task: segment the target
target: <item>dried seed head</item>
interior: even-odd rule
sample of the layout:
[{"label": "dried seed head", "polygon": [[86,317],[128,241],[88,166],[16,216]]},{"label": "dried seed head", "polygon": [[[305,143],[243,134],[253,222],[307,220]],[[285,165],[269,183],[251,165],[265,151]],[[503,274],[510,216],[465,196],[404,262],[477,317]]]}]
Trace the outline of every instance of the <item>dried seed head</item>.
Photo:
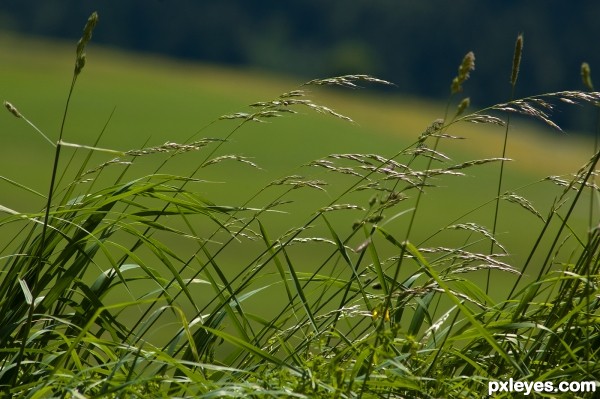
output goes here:
[{"label": "dried seed head", "polygon": [[515,49],[513,59],[513,64],[511,78],[511,86],[515,87],[518,76],[522,56],[523,46],[523,34],[519,34],[516,41],[515,45]]},{"label": "dried seed head", "polygon": [[459,92],[462,91],[462,88],[459,80],[458,77],[455,77],[452,82],[451,87],[451,93],[454,94]]},{"label": "dried seed head", "polygon": [[423,143],[427,138],[435,134],[441,130],[444,126],[444,122],[446,122],[442,119],[436,119],[432,124],[428,126],[426,130],[419,136],[419,143]]},{"label": "dried seed head", "polygon": [[470,76],[470,71],[475,70],[475,57],[472,51],[465,55],[460,66],[458,70],[458,75],[453,79],[451,87],[451,93],[454,94],[462,91],[462,85]]},{"label": "dried seed head", "polygon": [[4,105],[8,111],[18,118],[21,118],[21,114],[20,113],[10,102],[6,101],[4,101]]},{"label": "dried seed head", "polygon": [[458,117],[459,116],[469,107],[470,103],[470,99],[471,98],[467,97],[460,102],[457,108],[456,116]]},{"label": "dried seed head", "polygon": [[593,84],[591,78],[591,70],[589,65],[587,62],[583,62],[581,66],[581,74],[583,83],[588,90],[593,91],[594,91]]}]

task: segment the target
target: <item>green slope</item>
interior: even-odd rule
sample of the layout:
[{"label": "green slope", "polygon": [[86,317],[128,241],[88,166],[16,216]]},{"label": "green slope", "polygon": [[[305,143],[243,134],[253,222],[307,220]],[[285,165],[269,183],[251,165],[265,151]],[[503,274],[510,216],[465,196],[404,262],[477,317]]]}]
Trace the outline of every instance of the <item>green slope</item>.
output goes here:
[{"label": "green slope", "polygon": [[[198,137],[225,137],[236,125],[236,121],[221,121],[211,125],[220,115],[249,110],[248,104],[275,98],[282,93],[298,88],[301,83],[297,79],[267,75],[259,72],[181,62],[150,56],[133,55],[97,47],[89,46],[87,64],[76,87],[65,134],[66,141],[92,145],[114,108],[115,112],[100,146],[122,150],[170,142],[182,142],[198,131]],[[202,178],[228,183],[208,185],[203,189],[208,197],[234,204],[238,203],[275,178],[293,174],[309,174],[317,178],[337,180],[323,170],[299,166],[332,153],[377,153],[389,157],[414,141],[429,124],[444,114],[444,105],[400,96],[378,96],[367,91],[319,90],[314,91],[314,100],[352,118],[353,123],[305,110],[298,114],[246,127],[235,134],[219,155],[234,153],[249,157],[263,169],[254,170],[232,162]],[[0,38],[0,97],[12,103],[51,138],[57,137],[73,67],[74,45],[6,36]],[[592,146],[583,139],[554,131],[541,132],[531,128],[536,125],[520,121],[511,127],[508,156],[516,160],[507,165],[505,190],[514,189],[549,175],[565,174],[578,169],[591,155]],[[421,238],[495,196],[498,169],[496,164],[466,171],[468,176],[435,181],[440,187],[427,193],[420,218]],[[0,116],[3,144],[0,149],[1,175],[43,193],[47,191],[53,149],[21,121],[4,112]],[[442,148],[456,163],[471,159],[500,156],[504,129],[461,125],[449,132],[469,139],[444,144]],[[532,237],[530,225],[538,222],[513,204],[502,206],[500,232],[520,258]],[[21,211],[34,211],[43,207],[43,200],[4,182],[0,182],[0,204]],[[343,186],[334,187],[330,191],[299,195],[300,215],[290,216],[281,231],[306,218],[317,207],[327,203]],[[550,183],[544,183],[520,191],[544,211],[557,191]],[[492,206],[488,206],[470,217],[487,226],[491,226]],[[170,165],[172,172],[183,166],[188,170],[195,161],[192,155]],[[402,229],[406,219],[397,218],[389,227]],[[96,154],[97,163],[111,158],[107,154]],[[478,84],[475,74],[469,84]]]}]

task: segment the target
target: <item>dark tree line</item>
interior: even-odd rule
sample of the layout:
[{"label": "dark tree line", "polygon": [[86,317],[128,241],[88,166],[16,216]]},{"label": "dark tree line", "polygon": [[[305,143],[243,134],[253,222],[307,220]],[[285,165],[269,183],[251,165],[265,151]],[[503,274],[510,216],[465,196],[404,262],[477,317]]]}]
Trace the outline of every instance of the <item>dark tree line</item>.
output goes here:
[{"label": "dark tree line", "polygon": [[475,101],[488,103],[507,100],[514,41],[519,32],[525,34],[525,49],[518,89],[519,95],[581,87],[579,73],[580,62],[587,61],[600,72],[600,54],[597,43],[600,32],[600,2],[589,0],[574,1],[520,0],[487,1],[475,0],[431,0],[425,1],[403,0],[161,0],[96,1],[85,0],[1,0],[0,5],[0,29],[40,35],[77,39],[84,21],[92,10],[98,10],[101,20],[94,37],[94,42],[188,59],[243,65],[296,74],[308,78],[347,73],[369,73],[395,82],[401,91],[424,96],[439,97],[447,95],[450,82],[463,55],[472,49],[478,59],[472,83],[465,88]]}]

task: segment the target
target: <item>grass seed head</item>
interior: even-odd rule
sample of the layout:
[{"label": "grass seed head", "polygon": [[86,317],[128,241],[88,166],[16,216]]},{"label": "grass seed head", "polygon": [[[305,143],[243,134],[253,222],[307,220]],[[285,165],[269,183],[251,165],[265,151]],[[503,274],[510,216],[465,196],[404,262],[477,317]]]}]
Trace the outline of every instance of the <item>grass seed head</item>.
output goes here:
[{"label": "grass seed head", "polygon": [[86,62],[86,55],[87,54],[83,53],[82,54],[78,56],[76,60],[75,71],[75,75],[79,75],[81,71],[84,67]]},{"label": "grass seed head", "polygon": [[458,75],[453,79],[451,87],[451,93],[454,94],[462,91],[462,85],[470,76],[470,72],[475,69],[475,58],[474,53],[470,50],[464,57],[460,66],[458,70]]},{"label": "grass seed head", "polygon": [[515,45],[515,49],[513,59],[513,64],[511,78],[511,86],[515,87],[518,76],[522,56],[523,46],[523,34],[519,34],[516,41]]},{"label": "grass seed head", "polygon": [[93,12],[88,19],[83,31],[83,35],[78,42],[76,51],[78,56],[82,55],[88,42],[91,40],[93,31],[98,21],[98,16],[97,12]]},{"label": "grass seed head", "polygon": [[90,16],[84,28],[82,36],[78,42],[76,52],[76,57],[75,70],[74,72],[75,76],[79,75],[85,65],[86,61],[85,48],[92,37],[92,33],[98,21],[98,16],[97,12],[93,12]]},{"label": "grass seed head", "polygon": [[10,102],[6,101],[4,101],[4,105],[8,111],[18,118],[21,118],[21,114],[20,113]]},{"label": "grass seed head", "polygon": [[467,97],[460,102],[457,108],[456,116],[458,117],[458,116],[462,115],[465,110],[469,107],[470,103],[470,99],[471,98]]},{"label": "grass seed head", "polygon": [[583,62],[581,66],[581,72],[582,80],[584,85],[588,90],[593,91],[594,89],[593,84],[591,78],[591,70],[589,65],[587,62]]}]

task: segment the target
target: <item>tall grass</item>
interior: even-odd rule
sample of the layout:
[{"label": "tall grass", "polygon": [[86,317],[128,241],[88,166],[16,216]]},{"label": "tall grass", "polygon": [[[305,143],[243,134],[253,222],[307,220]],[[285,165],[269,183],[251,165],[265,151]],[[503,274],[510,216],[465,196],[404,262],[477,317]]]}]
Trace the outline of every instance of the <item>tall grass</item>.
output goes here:
[{"label": "tall grass", "polygon": [[[417,242],[411,229],[421,221],[422,201],[439,201],[439,212],[444,212],[444,198],[426,197],[439,177],[461,175],[469,168],[506,161],[505,156],[454,163],[440,149],[461,123],[482,123],[506,126],[505,114],[524,114],[556,127],[549,115],[551,101],[597,103],[600,93],[569,91],[531,96],[467,113],[469,99],[456,99],[475,64],[470,52],[453,82],[447,114],[426,128],[411,145],[390,154],[356,153],[331,155],[305,164],[306,175],[284,176],[259,189],[249,198],[231,198],[224,204],[208,199],[205,171],[232,160],[257,168],[251,159],[226,152],[228,141],[250,124],[286,118],[306,109],[351,122],[350,118],[309,98],[310,86],[330,85],[354,88],[364,83],[389,84],[364,74],[313,80],[272,100],[257,102],[244,112],[225,115],[186,141],[129,150],[101,149],[102,131],[93,146],[69,143],[62,128],[56,141],[40,131],[14,104],[4,103],[9,112],[34,127],[55,153],[47,196],[13,181],[14,188],[45,197],[48,205],[37,213],[25,213],[2,206],[1,228],[11,232],[13,238],[2,245],[0,284],[0,385],[4,396],[17,398],[278,397],[460,398],[485,396],[492,381],[596,381],[599,373],[599,231],[592,219],[589,231],[579,231],[571,222],[576,208],[585,207],[584,190],[598,191],[594,183],[599,152],[571,177],[551,177],[537,184],[556,184],[556,196],[550,209],[538,211],[526,198],[512,191],[502,192],[502,171],[497,194],[482,200],[480,208],[496,215],[499,201],[515,203],[542,222],[530,230],[536,239],[524,264],[511,264],[494,230],[470,220],[471,211],[442,228],[433,226],[428,237]],[[289,208],[301,190],[334,192],[328,205],[307,211],[303,224],[289,226],[282,235],[272,231]],[[98,18],[93,14],[77,47],[76,64],[62,123],[67,120],[74,86],[85,65],[85,48]],[[478,281],[478,275],[496,269],[511,286],[504,298],[493,298]],[[203,137],[214,123],[234,123],[226,137]],[[191,167],[178,174],[166,173],[164,168],[178,157]],[[141,173],[135,166],[152,157],[155,170]],[[310,176],[315,170],[339,186]],[[92,163],[93,155],[106,157],[100,164]]]}]

